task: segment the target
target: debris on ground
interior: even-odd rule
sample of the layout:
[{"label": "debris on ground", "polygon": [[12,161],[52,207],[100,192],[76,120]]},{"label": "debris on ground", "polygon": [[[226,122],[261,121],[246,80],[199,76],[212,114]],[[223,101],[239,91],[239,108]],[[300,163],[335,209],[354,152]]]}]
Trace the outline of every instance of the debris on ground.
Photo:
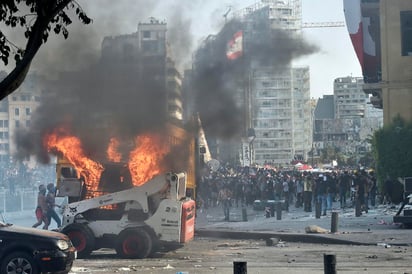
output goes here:
[{"label": "debris on ground", "polygon": [[329,233],[329,231],[323,228],[316,225],[312,225],[305,227],[305,232],[308,233],[321,233],[319,234]]}]

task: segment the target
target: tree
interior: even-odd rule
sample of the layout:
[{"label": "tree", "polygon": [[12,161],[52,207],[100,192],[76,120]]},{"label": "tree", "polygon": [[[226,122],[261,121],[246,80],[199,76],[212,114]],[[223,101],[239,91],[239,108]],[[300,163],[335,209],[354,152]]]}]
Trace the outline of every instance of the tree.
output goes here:
[{"label": "tree", "polygon": [[376,164],[377,177],[379,178],[380,182],[383,182],[387,176],[394,179],[412,176],[412,122],[408,122],[404,120],[399,116],[396,116],[390,124],[375,132],[372,141],[372,145],[374,157]]},{"label": "tree", "polygon": [[24,31],[24,35],[27,40],[24,50],[20,48],[11,41],[9,41],[4,33],[0,30],[0,59],[5,65],[9,65],[9,58],[14,54],[15,66],[11,72],[0,83],[0,101],[17,89],[23,81],[30,67],[31,62],[42,44],[46,43],[49,36],[50,32],[63,35],[66,40],[69,34],[66,27],[72,23],[69,14],[70,10],[74,10],[77,16],[82,23],[87,24],[91,23],[91,19],[86,14],[77,2],[73,0],[2,0],[0,3],[0,22],[11,28],[21,27]]}]

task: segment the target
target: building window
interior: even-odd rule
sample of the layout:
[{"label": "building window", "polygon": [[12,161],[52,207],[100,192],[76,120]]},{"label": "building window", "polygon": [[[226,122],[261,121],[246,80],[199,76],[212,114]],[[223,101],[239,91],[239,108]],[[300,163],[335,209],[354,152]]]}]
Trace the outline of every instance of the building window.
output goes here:
[{"label": "building window", "polygon": [[26,115],[30,115],[31,113],[31,112],[30,108],[26,108]]},{"label": "building window", "polygon": [[15,108],[15,115],[18,116],[19,116],[19,108]]},{"label": "building window", "polygon": [[402,11],[400,15],[401,17],[401,36],[402,52],[402,56],[412,56],[412,11]]},{"label": "building window", "polygon": [[149,31],[143,31],[143,38],[150,38],[151,36],[151,32]]},{"label": "building window", "polygon": [[19,128],[20,124],[20,122],[21,121],[17,120],[15,122],[15,127],[18,128]]}]

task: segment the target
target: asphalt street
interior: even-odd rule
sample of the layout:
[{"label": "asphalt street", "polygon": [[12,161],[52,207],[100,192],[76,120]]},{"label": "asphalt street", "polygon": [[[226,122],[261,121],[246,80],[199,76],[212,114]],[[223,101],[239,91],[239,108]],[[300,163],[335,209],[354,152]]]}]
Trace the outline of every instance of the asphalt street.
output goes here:
[{"label": "asphalt street", "polygon": [[[288,212],[282,211],[281,221],[275,216],[267,218],[264,211],[253,210],[252,206],[246,209],[247,221],[244,220],[243,208],[231,207],[230,212],[230,221],[224,221],[223,209],[219,207],[197,210],[195,239],[176,251],[156,254],[153,258],[147,258],[143,260],[126,260],[117,258],[113,250],[103,249],[95,252],[91,259],[77,259],[70,274],[89,273],[107,274],[112,273],[165,273],[174,274],[182,271],[188,273],[233,273],[233,266],[236,261],[247,262],[249,273],[323,273],[323,256],[328,253],[336,255],[338,272],[347,274],[358,273],[407,273],[412,266],[411,262],[412,230],[403,228],[398,224],[394,224],[392,220],[398,209],[396,206],[382,206],[371,209],[357,218],[353,208],[341,209],[335,208],[333,212],[337,220],[337,232],[331,234],[332,212],[317,219],[314,212],[305,212],[300,208],[290,207]],[[23,226],[30,226],[35,222],[34,210],[4,214],[8,222]],[[325,231],[323,233],[307,233],[305,229],[309,226],[314,226]],[[50,227],[55,229],[55,222]]]}]

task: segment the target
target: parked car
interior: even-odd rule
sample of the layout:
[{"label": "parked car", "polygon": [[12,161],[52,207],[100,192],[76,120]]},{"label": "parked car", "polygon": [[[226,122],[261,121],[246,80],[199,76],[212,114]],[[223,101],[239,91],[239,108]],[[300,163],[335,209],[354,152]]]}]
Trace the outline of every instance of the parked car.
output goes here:
[{"label": "parked car", "polygon": [[29,228],[6,223],[0,215],[0,274],[23,273],[21,274],[29,273],[33,274],[46,273],[54,273],[63,274],[68,273],[71,269],[76,256],[76,250],[67,236],[59,232],[43,230],[34,228]]}]

